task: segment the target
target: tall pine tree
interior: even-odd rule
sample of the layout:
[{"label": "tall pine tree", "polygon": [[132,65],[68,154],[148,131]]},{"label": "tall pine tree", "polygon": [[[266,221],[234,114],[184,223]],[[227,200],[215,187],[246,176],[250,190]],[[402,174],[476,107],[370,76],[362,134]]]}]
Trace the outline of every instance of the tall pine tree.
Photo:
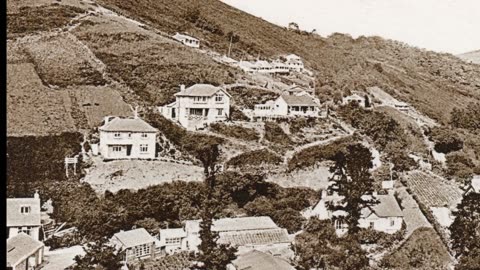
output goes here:
[{"label": "tall pine tree", "polygon": [[354,144],[346,147],[345,151],[339,151],[334,158],[335,164],[330,169],[333,174],[330,180],[332,183],[328,188],[329,192],[337,194],[343,198],[337,203],[331,203],[326,206],[332,211],[341,210],[346,212],[347,216],[343,218],[347,224],[351,233],[358,231],[358,221],[361,216],[361,210],[366,207],[374,205],[377,201],[371,197],[367,198],[365,195],[371,195],[374,190],[373,185],[374,181],[369,171],[372,167],[372,156],[369,149],[360,144]]}]

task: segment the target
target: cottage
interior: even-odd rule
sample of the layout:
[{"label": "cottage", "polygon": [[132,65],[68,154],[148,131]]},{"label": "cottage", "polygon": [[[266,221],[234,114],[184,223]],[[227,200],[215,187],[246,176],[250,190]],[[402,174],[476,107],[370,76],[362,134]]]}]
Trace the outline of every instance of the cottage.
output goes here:
[{"label": "cottage", "polygon": [[15,236],[20,233],[24,233],[30,236],[35,240],[40,240],[41,216],[40,198],[38,193],[36,191],[33,198],[7,198],[7,239]]},{"label": "cottage", "polygon": [[176,40],[187,46],[195,48],[199,48],[200,46],[200,42],[198,39],[188,35],[177,33],[172,37]]},{"label": "cottage", "polygon": [[160,247],[160,251],[163,253],[172,254],[178,251],[188,250],[187,241],[187,234],[183,228],[175,228],[173,229],[161,229],[159,230],[157,246]]},{"label": "cottage", "polygon": [[286,94],[279,96],[275,101],[268,101],[264,104],[255,105],[253,112],[253,119],[263,119],[283,117],[303,116],[306,117],[318,117],[320,109],[318,104],[314,97],[308,94],[296,95],[287,95]]},{"label": "cottage", "polygon": [[[232,245],[238,247],[239,252],[245,252],[253,249],[257,249],[266,251],[270,249],[280,248],[289,249],[291,240],[286,229],[280,228],[272,221],[270,217],[264,216],[258,217],[223,218],[213,221],[212,231],[218,232],[219,238],[216,243]],[[200,220],[191,220],[185,222],[185,230],[187,234],[189,249],[196,251],[201,242],[199,235],[200,227]]]},{"label": "cottage", "polygon": [[44,248],[44,244],[30,236],[22,232],[14,236],[7,239],[7,261],[6,270],[32,270],[38,267],[43,262]]},{"label": "cottage", "polygon": [[263,60],[257,60],[257,61],[253,63],[252,67],[254,72],[266,74],[270,74],[274,73],[274,66],[268,62]]},{"label": "cottage", "polygon": [[410,110],[410,105],[404,102],[398,101],[399,102],[394,102],[393,106],[400,111],[405,112],[409,112]]},{"label": "cottage", "polygon": [[123,262],[128,263],[140,259],[155,258],[155,245],[156,239],[149,234],[144,228],[141,228],[128,231],[122,231],[116,234],[111,238],[110,243],[118,250],[123,253]]},{"label": "cottage", "polygon": [[288,65],[287,64],[280,61],[274,61],[271,63],[272,69],[272,73],[279,74],[283,74],[285,75],[290,73],[290,69]]},{"label": "cottage", "polygon": [[168,119],[179,123],[188,130],[194,130],[206,127],[209,124],[216,122],[227,120],[230,114],[230,103],[231,95],[223,88],[207,84],[197,84],[185,89],[184,85],[180,85],[180,92],[175,94],[176,100],[175,102],[159,108],[160,113]]},{"label": "cottage", "polygon": [[304,69],[304,64],[301,58],[297,55],[293,54],[290,54],[284,57],[286,59],[286,63],[291,71],[302,72]]},{"label": "cottage", "polygon": [[104,125],[99,128],[100,136],[99,150],[104,159],[153,159],[156,155],[156,134],[158,130],[136,116],[133,118],[122,118],[116,117],[112,119],[108,117],[105,118]]},{"label": "cottage", "polygon": [[355,104],[362,107],[366,107],[365,105],[366,101],[365,97],[363,97],[358,94],[355,93],[351,95],[343,98],[342,103],[343,105],[354,104]]},{"label": "cottage", "polygon": [[471,192],[478,193],[480,193],[480,175],[474,175],[471,180],[470,184],[468,186],[465,191],[465,194],[467,194]]},{"label": "cottage", "polygon": [[[401,229],[403,221],[403,214],[398,203],[393,194],[381,195],[374,193],[373,196],[380,203],[368,208],[362,209],[361,213],[361,217],[359,221],[359,227],[364,228],[370,228],[387,233],[394,233]],[[322,220],[334,219],[334,225],[337,235],[344,235],[348,230],[348,226],[341,220],[348,214],[342,210],[331,211],[327,206],[329,204],[340,205],[344,197],[337,194],[338,193],[329,194],[323,189],[321,199],[314,207],[306,209],[303,213],[304,218],[316,217]]]},{"label": "cottage", "polygon": [[244,71],[246,73],[252,74],[256,72],[256,67],[255,69],[254,64],[248,61],[241,61],[239,62],[238,63],[238,67]]},{"label": "cottage", "polygon": [[393,194],[381,195],[374,194],[374,197],[379,203],[367,208],[362,209],[361,213],[361,217],[359,221],[359,227],[364,228],[369,228],[386,233],[392,234],[398,231],[402,228],[403,218],[403,213],[396,199]]},{"label": "cottage", "polygon": [[281,258],[273,256],[270,254],[256,250],[252,250],[244,254],[239,255],[232,263],[230,266],[230,270],[291,270],[296,269],[285,260]]}]

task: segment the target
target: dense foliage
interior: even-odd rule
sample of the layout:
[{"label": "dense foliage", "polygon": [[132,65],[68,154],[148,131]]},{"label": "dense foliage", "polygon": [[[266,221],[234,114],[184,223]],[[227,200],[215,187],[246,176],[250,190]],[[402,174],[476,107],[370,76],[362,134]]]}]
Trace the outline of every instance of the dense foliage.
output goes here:
[{"label": "dense foliage", "polygon": [[86,253],[84,256],[77,255],[74,259],[76,264],[73,266],[73,270],[116,270],[121,269],[122,265],[121,262],[122,258],[122,254],[114,247],[108,244],[108,240],[104,238],[105,239],[100,239],[92,243],[87,243],[84,249]]},{"label": "dense foliage", "polygon": [[346,270],[355,269],[359,270],[364,269],[368,269],[369,261],[365,252],[357,241],[349,236],[342,238],[338,238],[335,232],[332,222],[329,220],[322,221],[313,217],[308,222],[303,232],[299,234],[295,237],[294,248],[296,251],[296,262],[300,270],[321,269],[331,269]]},{"label": "dense foliage", "polygon": [[219,133],[226,136],[248,141],[256,141],[259,139],[259,135],[254,128],[247,128],[237,125],[229,125],[222,123],[214,123],[210,125],[210,129],[215,132]]},{"label": "dense foliage", "polygon": [[251,151],[250,152],[246,152],[236,156],[232,157],[227,163],[228,166],[239,167],[255,166],[266,165],[270,164],[275,165],[281,164],[284,161],[281,157],[265,148]]},{"label": "dense foliage", "polygon": [[438,152],[447,154],[451,152],[461,150],[464,143],[459,134],[453,130],[447,129],[444,127],[434,127],[427,133],[429,137],[435,144],[434,148]]},{"label": "dense foliage", "polygon": [[470,102],[465,109],[459,108],[454,108],[451,114],[451,125],[457,128],[462,128],[470,130],[474,132],[480,130],[480,102]]},{"label": "dense foliage", "polygon": [[270,121],[266,122],[265,123],[265,138],[266,140],[279,145],[284,146],[288,146],[292,144],[292,140],[277,123]]}]

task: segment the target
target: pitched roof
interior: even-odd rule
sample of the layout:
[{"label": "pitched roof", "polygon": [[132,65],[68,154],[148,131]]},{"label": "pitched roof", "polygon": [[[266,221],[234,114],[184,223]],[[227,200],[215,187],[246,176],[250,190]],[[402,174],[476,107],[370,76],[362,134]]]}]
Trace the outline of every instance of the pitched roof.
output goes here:
[{"label": "pitched roof", "polygon": [[224,92],[229,96],[231,95],[223,89],[224,88],[214,86],[209,84],[196,84],[194,85],[189,87],[175,94],[175,96],[208,96],[206,97],[212,96],[219,91],[223,91]]},{"label": "pitched roof", "polygon": [[117,131],[122,132],[157,132],[158,130],[150,125],[142,119],[138,118],[120,118],[116,117],[105,125],[99,128],[99,130],[104,131],[109,131],[113,132]]},{"label": "pitched roof", "polygon": [[163,238],[171,238],[186,237],[186,233],[184,229],[182,228],[174,228],[172,229],[160,229],[160,237]]},{"label": "pitched roof", "polygon": [[[26,226],[37,226],[41,225],[41,217],[40,198],[7,198],[7,227]],[[30,213],[21,213],[21,207],[24,206],[30,207]]]},{"label": "pitched roof", "polygon": [[356,94],[353,94],[349,96],[345,97],[345,99],[357,100],[361,99],[359,100],[364,100],[365,98],[355,93]]},{"label": "pitched roof", "polygon": [[270,217],[266,216],[261,216],[257,217],[250,217],[228,218],[224,218],[213,221],[213,230],[218,232],[231,231],[253,230],[270,229],[274,229],[279,228],[273,221]]},{"label": "pitched roof", "polygon": [[275,257],[269,254],[256,250],[251,251],[241,255],[236,259],[233,262],[237,269],[238,270],[292,270],[296,269],[286,261],[280,258]]},{"label": "pitched roof", "polygon": [[7,265],[14,266],[16,265],[30,256],[34,253],[40,248],[45,245],[41,242],[36,240],[24,233],[20,233],[12,238],[7,239]]},{"label": "pitched roof", "polygon": [[278,228],[274,229],[249,230],[239,231],[234,231],[220,232],[219,235],[218,243],[225,244],[229,244],[235,246],[258,245],[269,245],[281,243],[289,243],[292,241],[289,236],[287,230],[282,228]]},{"label": "pitched roof", "polygon": [[144,228],[138,228],[140,229],[136,229],[128,231],[122,231],[118,233],[117,233],[113,236],[119,240],[121,244],[123,249],[132,247],[144,244],[151,243],[156,241],[156,239],[149,234]]},{"label": "pitched roof", "polygon": [[172,37],[177,38],[186,38],[194,40],[197,40],[198,42],[198,39],[194,37],[184,34],[178,33],[178,32]]},{"label": "pitched roof", "polygon": [[308,95],[299,95],[301,96],[293,95],[282,95],[281,97],[288,105],[293,106],[317,106],[319,105],[315,102],[314,101],[312,97]]},{"label": "pitched roof", "polygon": [[375,197],[379,202],[379,203],[371,207],[371,209],[377,216],[382,217],[402,217],[403,213],[397,201],[393,195],[389,194],[390,195],[376,195]]}]

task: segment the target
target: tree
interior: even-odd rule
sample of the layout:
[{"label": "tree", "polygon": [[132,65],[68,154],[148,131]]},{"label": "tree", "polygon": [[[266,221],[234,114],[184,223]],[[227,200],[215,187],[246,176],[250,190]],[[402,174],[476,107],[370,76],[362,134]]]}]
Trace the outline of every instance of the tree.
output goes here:
[{"label": "tree", "polygon": [[105,237],[93,243],[88,243],[84,249],[86,253],[83,257],[78,255],[74,258],[76,265],[72,268],[75,270],[81,270],[100,269],[113,270],[120,269],[122,265],[121,262],[122,258],[122,254],[116,250],[113,246],[108,245]]},{"label": "tree", "polygon": [[199,150],[197,158],[202,161],[204,167],[205,181],[205,197],[202,206],[202,210],[199,235],[200,234],[201,243],[199,247],[200,253],[197,258],[200,263],[194,266],[194,269],[224,270],[229,263],[236,258],[236,248],[223,244],[217,244],[218,237],[218,233],[212,231],[213,219],[216,214],[220,211],[218,200],[213,196],[215,189],[217,169],[216,166],[220,152],[218,144],[210,144]]},{"label": "tree", "polygon": [[369,169],[372,169],[372,156],[369,149],[360,144],[347,145],[345,152],[338,152],[334,159],[335,163],[331,170],[333,173],[331,180],[334,183],[328,187],[330,192],[335,192],[344,198],[337,204],[328,204],[327,206],[331,211],[342,210],[347,213],[345,220],[349,228],[350,232],[355,233],[358,229],[358,221],[361,216],[361,210],[366,207],[373,205],[377,202],[372,198],[367,198],[363,195],[369,195],[373,193],[374,180],[371,176]]},{"label": "tree", "polygon": [[311,218],[305,227],[304,231],[295,237],[294,248],[296,256],[295,261],[299,269],[303,270],[318,269],[365,269],[368,265],[368,259],[358,243],[355,239],[348,237],[340,239],[336,236],[335,230],[332,225],[330,220],[320,220],[317,218]]},{"label": "tree", "polygon": [[365,108],[367,108],[371,107],[371,104],[370,99],[368,95],[365,95],[364,104]]},{"label": "tree", "polygon": [[457,211],[454,212],[455,218],[449,229],[451,233],[452,249],[455,251],[457,259],[459,256],[464,261],[468,261],[470,257],[479,257],[478,251],[480,250],[480,193],[471,192],[464,196],[461,202],[457,207]]}]

